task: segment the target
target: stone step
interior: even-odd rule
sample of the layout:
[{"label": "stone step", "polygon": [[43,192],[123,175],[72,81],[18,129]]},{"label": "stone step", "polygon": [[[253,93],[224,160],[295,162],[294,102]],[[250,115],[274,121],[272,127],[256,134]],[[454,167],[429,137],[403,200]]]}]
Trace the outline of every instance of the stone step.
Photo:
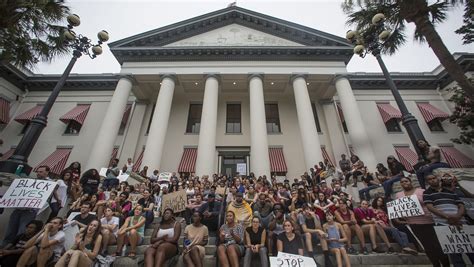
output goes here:
[{"label": "stone step", "polygon": [[[205,248],[206,255],[213,255],[216,253],[217,247],[214,245],[206,245]],[[139,245],[141,246],[137,246],[136,251],[137,255],[144,255],[145,252],[149,245]],[[116,251],[117,247],[116,245],[112,245],[107,247],[107,252],[110,254],[114,253]],[[127,254],[129,250],[129,246],[127,246]]]},{"label": "stone step", "polygon": [[[209,236],[208,241],[208,245],[215,245],[217,241],[217,237],[213,236]],[[151,236],[152,235],[145,235],[143,243],[143,245],[148,245],[150,244]],[[178,243],[179,245],[183,245],[184,240],[184,236],[180,236]]]},{"label": "stone step", "polygon": [[[382,254],[356,255],[350,255],[351,266],[365,266],[370,265],[374,266],[395,265],[401,265],[399,266],[408,265],[430,265],[430,261],[426,256],[426,254],[413,255],[401,254]],[[318,263],[324,263],[324,255],[318,255],[314,257]],[[332,261],[335,265],[336,262],[334,257],[332,256]]]}]

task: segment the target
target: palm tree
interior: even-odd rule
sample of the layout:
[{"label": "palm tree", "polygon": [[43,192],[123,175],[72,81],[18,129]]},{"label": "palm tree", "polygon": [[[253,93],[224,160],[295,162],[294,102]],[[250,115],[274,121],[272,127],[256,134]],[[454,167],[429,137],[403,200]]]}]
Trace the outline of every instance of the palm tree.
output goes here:
[{"label": "palm tree", "polygon": [[[401,44],[406,42],[406,36],[404,32],[406,23],[414,23],[416,27],[415,32],[415,39],[422,42],[426,41],[448,73],[466,93],[472,99],[474,99],[474,86],[465,75],[463,70],[446,47],[441,38],[435,29],[434,24],[442,22],[447,18],[446,14],[450,6],[449,1],[438,1],[430,5],[427,0],[396,0],[390,1],[378,0],[357,0],[357,4],[350,0],[346,0],[341,7],[348,16],[347,24],[352,25],[356,25],[357,30],[365,30],[370,28],[372,23],[371,20],[374,15],[378,13],[384,13],[387,18],[386,23],[393,33],[384,45],[382,52],[388,54],[393,54]],[[461,0],[451,0],[451,4],[461,3]],[[465,5],[470,5],[473,0],[468,0]],[[358,10],[354,10],[357,5]]]},{"label": "palm tree", "polygon": [[46,0],[35,0],[31,1],[23,0],[0,0],[0,60],[4,62],[12,63],[18,66],[30,68],[40,61],[45,61],[52,60],[55,56],[64,54],[70,50],[64,44],[63,32],[66,28],[58,25],[69,13],[69,8],[64,5],[64,1]]}]

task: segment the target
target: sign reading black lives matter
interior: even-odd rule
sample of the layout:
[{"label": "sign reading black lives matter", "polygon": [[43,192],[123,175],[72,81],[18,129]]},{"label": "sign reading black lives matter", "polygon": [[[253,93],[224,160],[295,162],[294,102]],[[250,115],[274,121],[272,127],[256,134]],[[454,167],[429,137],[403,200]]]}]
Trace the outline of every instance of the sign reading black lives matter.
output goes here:
[{"label": "sign reading black lives matter", "polygon": [[46,204],[48,199],[52,193],[55,188],[57,183],[54,181],[50,181],[35,179],[29,179],[24,178],[20,179],[15,179],[10,186],[7,191],[4,195],[0,200],[0,208],[25,208],[40,209]]},{"label": "sign reading black lives matter", "polygon": [[440,244],[445,254],[470,253],[474,253],[474,226],[470,225],[464,225],[460,226],[434,226]]},{"label": "sign reading black lives matter", "polygon": [[180,212],[185,210],[187,205],[187,198],[185,190],[181,190],[176,192],[170,193],[163,195],[162,200],[162,205],[161,210],[163,213],[164,209],[169,208],[173,209],[174,214],[175,213]]},{"label": "sign reading black lives matter", "polygon": [[410,196],[406,196],[386,203],[389,219],[402,218],[417,216],[424,215],[424,212],[418,199],[416,195],[412,195]]}]

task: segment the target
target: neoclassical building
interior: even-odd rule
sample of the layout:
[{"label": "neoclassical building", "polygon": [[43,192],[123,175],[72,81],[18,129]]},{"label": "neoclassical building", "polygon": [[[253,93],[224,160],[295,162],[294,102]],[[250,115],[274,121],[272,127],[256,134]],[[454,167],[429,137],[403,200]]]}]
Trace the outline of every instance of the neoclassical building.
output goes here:
[{"label": "neoclassical building", "polygon": [[[82,162],[83,169],[107,167],[112,157],[120,158],[119,166],[132,157],[137,170],[146,165],[151,170],[189,172],[199,175],[218,173],[245,173],[286,175],[296,177],[320,161],[338,162],[341,154],[357,154],[372,171],[378,162],[385,162],[388,155],[396,155],[408,169],[416,162],[417,158],[406,131],[400,123],[401,115],[382,73],[347,73],[346,66],[353,55],[351,45],[343,38],[290,22],[234,6],[113,42],[109,46],[122,68],[118,74],[71,75],[49,114],[48,123],[30,157],[29,165],[49,164],[56,174],[73,161]],[[416,117],[424,135],[430,144],[440,146],[447,161],[455,167],[474,167],[474,149],[468,146],[454,144],[449,140],[459,134],[458,128],[446,120],[453,108],[445,88],[453,87],[453,82],[441,66],[431,72],[415,73],[392,73],[393,77],[410,112]],[[39,111],[60,76],[27,73],[9,65],[2,65],[0,69],[1,129],[3,160],[12,154],[29,122]],[[470,76],[474,72],[474,54],[456,54],[458,62]]]}]

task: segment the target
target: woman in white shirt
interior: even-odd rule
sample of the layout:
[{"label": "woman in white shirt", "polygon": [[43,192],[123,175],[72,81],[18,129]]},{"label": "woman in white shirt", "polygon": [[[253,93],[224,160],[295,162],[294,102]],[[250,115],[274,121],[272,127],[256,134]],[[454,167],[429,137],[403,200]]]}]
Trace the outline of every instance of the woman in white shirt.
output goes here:
[{"label": "woman in white shirt", "polygon": [[108,206],[105,210],[105,215],[101,220],[102,229],[101,233],[103,237],[102,240],[102,246],[105,250],[106,249],[108,245],[115,245],[117,241],[117,238],[119,226],[119,218],[113,216],[114,211],[109,207]]}]

